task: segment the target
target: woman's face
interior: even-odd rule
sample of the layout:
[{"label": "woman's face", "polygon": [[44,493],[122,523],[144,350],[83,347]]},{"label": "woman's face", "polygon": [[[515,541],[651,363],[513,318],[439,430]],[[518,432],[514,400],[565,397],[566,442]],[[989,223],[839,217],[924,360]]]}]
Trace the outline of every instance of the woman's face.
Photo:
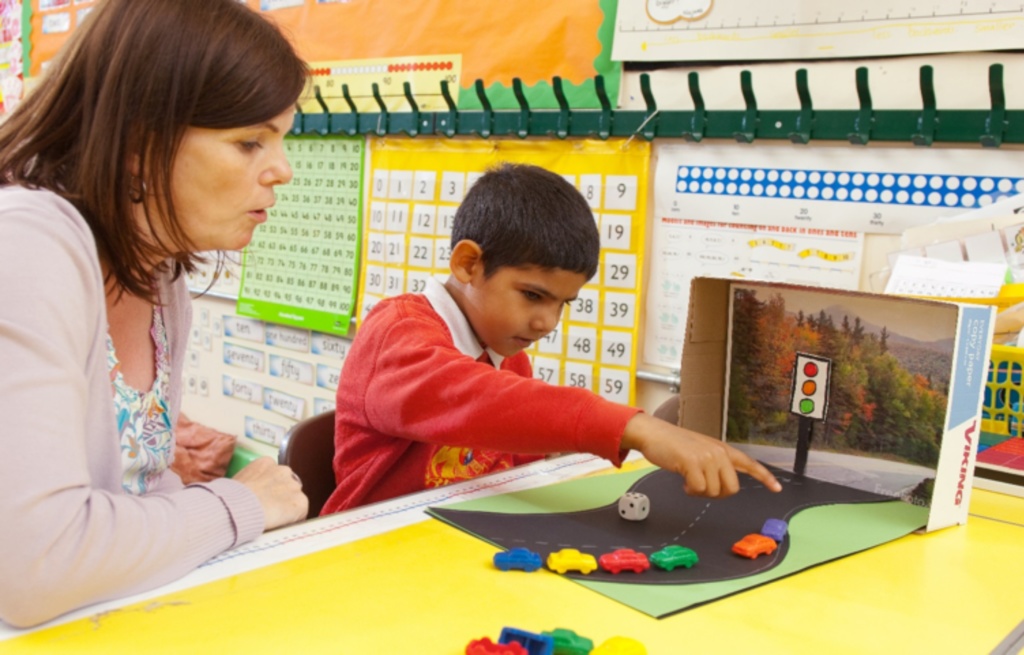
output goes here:
[{"label": "woman's face", "polygon": [[246,127],[225,129],[187,128],[183,137],[171,172],[171,189],[174,205],[183,231],[198,251],[217,250],[240,250],[249,243],[256,227],[267,220],[267,209],[275,204],[275,186],[291,181],[292,172],[284,151],[284,137],[293,124],[293,110],[289,109],[266,123]]}]

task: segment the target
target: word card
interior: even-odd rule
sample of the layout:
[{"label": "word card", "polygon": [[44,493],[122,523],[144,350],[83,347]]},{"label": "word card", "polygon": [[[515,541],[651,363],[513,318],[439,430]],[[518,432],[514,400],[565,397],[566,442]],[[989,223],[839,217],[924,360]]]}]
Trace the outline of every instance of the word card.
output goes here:
[{"label": "word card", "polygon": [[267,222],[259,227],[245,253],[237,312],[241,315],[342,335],[347,334],[355,303],[361,223],[361,192],[365,143],[362,138],[328,137],[286,138],[286,149],[294,174],[293,180],[277,190],[277,201]]},{"label": "word card", "polygon": [[452,226],[459,203],[477,178],[488,168],[503,161],[534,164],[560,174],[578,188],[590,204],[601,236],[600,268],[596,276],[586,284],[568,308],[557,328],[529,349],[535,376],[550,383],[587,388],[614,402],[633,404],[639,322],[638,313],[643,256],[650,145],[626,140],[595,141],[421,140],[372,138],[368,141],[372,166],[364,245],[365,266],[360,291],[360,310],[363,317],[380,299],[404,293],[422,293],[430,276],[443,280],[448,277]]}]

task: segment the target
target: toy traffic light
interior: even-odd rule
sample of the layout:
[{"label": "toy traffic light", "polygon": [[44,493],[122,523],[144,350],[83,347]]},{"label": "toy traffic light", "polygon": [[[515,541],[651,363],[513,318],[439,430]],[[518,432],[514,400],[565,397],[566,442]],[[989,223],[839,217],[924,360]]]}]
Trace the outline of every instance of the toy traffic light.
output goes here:
[{"label": "toy traffic light", "polygon": [[831,360],[824,358],[802,353],[797,353],[794,375],[791,412],[799,416],[820,420],[824,420],[827,409]]}]

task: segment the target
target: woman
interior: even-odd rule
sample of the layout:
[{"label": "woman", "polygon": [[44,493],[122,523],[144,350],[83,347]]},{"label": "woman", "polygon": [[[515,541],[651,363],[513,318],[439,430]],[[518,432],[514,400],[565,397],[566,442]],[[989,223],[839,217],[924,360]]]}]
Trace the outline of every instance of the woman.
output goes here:
[{"label": "woman", "polygon": [[241,249],[274,202],[274,187],[292,178],[283,147],[295,103],[305,87],[308,71],[285,38],[263,18],[235,0],[103,0],[76,33],[40,85],[0,127],[0,311],[0,418],[3,424],[0,481],[0,619],[15,627],[32,626],[80,606],[142,591],[180,577],[214,555],[306,516],[307,502],[292,471],[263,457],[233,478],[186,486],[169,470],[191,311],[182,273],[192,270],[201,251]]}]

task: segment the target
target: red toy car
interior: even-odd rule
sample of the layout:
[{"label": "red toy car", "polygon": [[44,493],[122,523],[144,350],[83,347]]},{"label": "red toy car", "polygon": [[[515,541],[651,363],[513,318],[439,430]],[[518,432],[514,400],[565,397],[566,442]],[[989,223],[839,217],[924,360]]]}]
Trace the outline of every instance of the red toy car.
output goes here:
[{"label": "red toy car", "polygon": [[772,539],[763,535],[754,533],[756,534],[748,534],[732,546],[732,552],[745,557],[756,559],[759,555],[764,554],[770,555],[777,547],[777,543]]},{"label": "red toy car", "polygon": [[629,549],[618,549],[612,552],[602,555],[599,559],[599,563],[602,568],[614,574],[618,574],[623,570],[631,570],[637,573],[642,573],[650,568],[650,562],[645,554]]},{"label": "red toy car", "polygon": [[528,655],[527,649],[518,643],[494,643],[488,636],[471,641],[467,646],[465,652],[466,655]]}]

